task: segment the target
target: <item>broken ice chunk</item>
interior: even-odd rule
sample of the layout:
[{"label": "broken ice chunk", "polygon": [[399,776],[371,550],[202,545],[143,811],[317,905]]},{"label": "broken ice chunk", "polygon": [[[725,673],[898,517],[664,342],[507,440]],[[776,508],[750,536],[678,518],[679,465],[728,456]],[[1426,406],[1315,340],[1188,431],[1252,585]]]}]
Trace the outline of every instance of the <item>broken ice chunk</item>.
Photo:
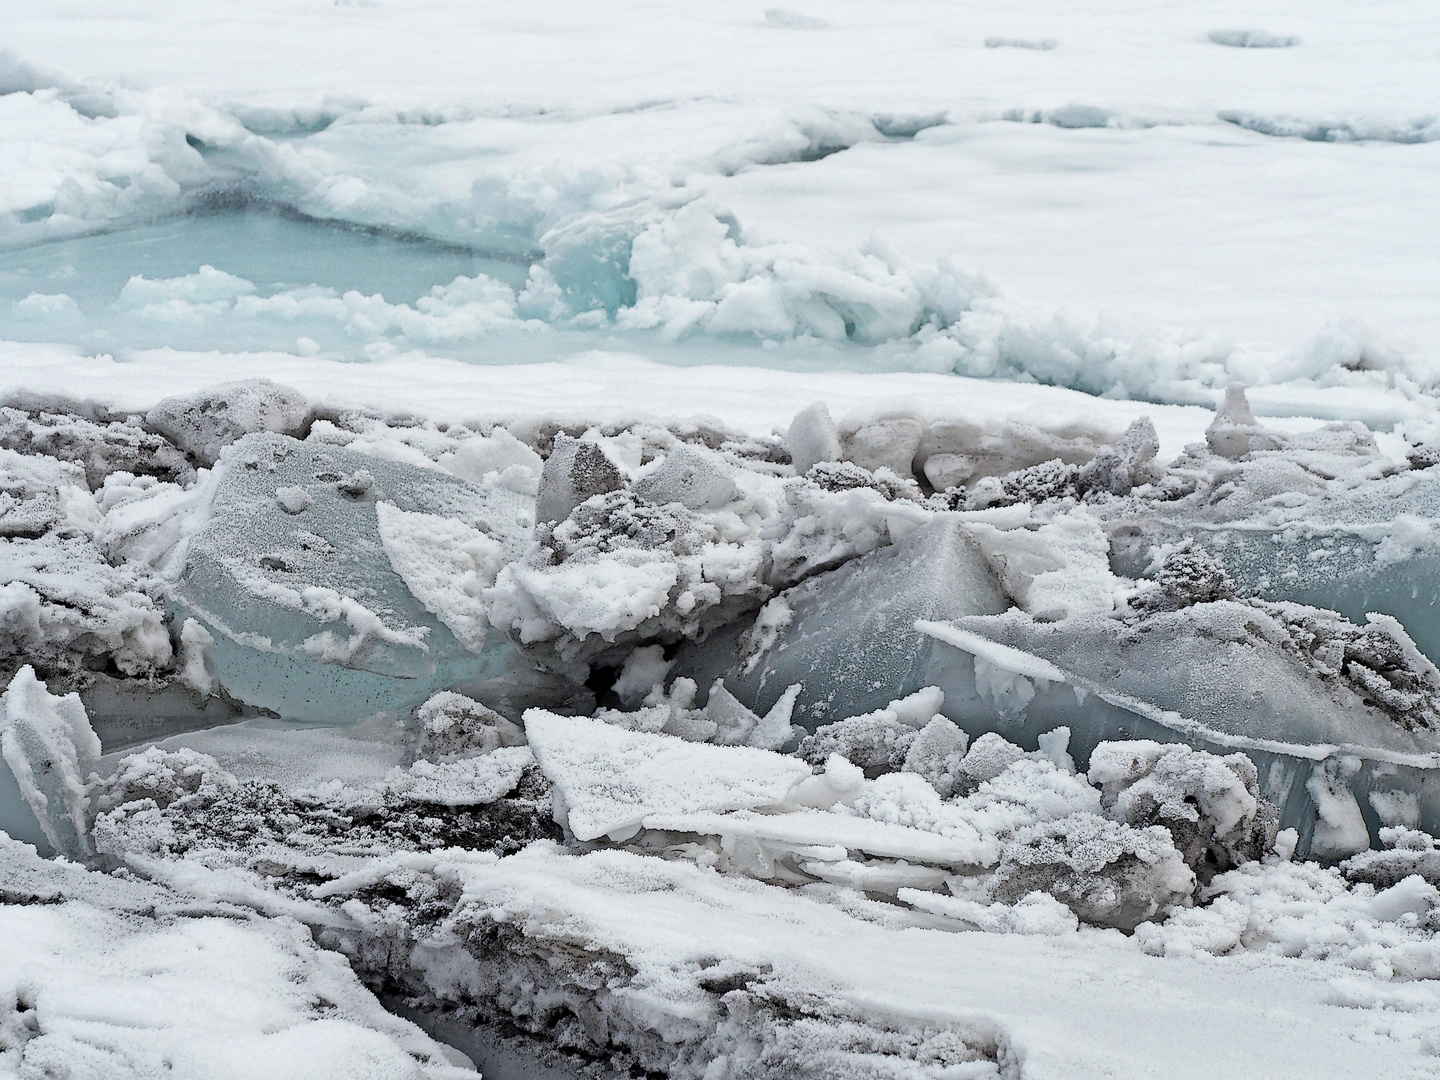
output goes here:
[{"label": "broken ice chunk", "polygon": [[785,438],[786,449],[790,453],[795,472],[803,476],[815,465],[821,462],[834,462],[842,459],[842,449],[838,430],[824,402],[816,402],[796,415],[789,428]]},{"label": "broken ice chunk", "polygon": [[452,691],[445,691],[430,698],[416,710],[415,717],[421,726],[420,742],[416,752],[418,758],[435,762],[451,758],[463,758],[488,753],[498,748],[524,745],[525,737],[521,728],[485,705]]},{"label": "broken ice chunk", "polygon": [[0,829],[19,839],[33,839],[32,818],[49,849],[75,860],[93,855],[87,820],[88,803],[87,780],[99,765],[101,746],[78,695],[53,696],[28,665],[20,669],[0,699],[0,753],[9,776],[0,778]]},{"label": "broken ice chunk", "polygon": [[625,486],[625,477],[595,442],[577,440],[561,432],[556,435],[553,451],[543,466],[535,507],[535,521],[540,524],[561,522],[575,508],[592,496],[618,490]]},{"label": "broken ice chunk", "polygon": [[1092,460],[1080,468],[1075,483],[1081,492],[1102,491],[1117,495],[1126,495],[1134,488],[1157,479],[1162,471],[1154,464],[1159,448],[1158,435],[1152,421],[1147,417],[1141,417],[1129,425],[1118,444],[1101,446]]},{"label": "broken ice chunk", "polygon": [[897,891],[897,899],[927,913],[955,920],[986,932],[1025,935],[1064,935],[1078,930],[1078,918],[1067,906],[1044,892],[1033,892],[1013,904],[985,903],[965,898],[949,897],[915,888],[902,888]]},{"label": "broken ice chunk", "polygon": [[[1415,797],[1417,817],[1428,828],[1440,828],[1440,801],[1434,779],[1440,766],[1440,726],[1434,719],[1440,678],[1400,664],[1385,683],[1410,687],[1387,701],[1353,674],[1326,664],[1327,640],[1340,641],[1342,655],[1367,633],[1329,613],[1287,605],[1219,601],[1125,619],[1092,615],[1044,625],[1017,611],[925,627],[939,642],[925,677],[946,692],[946,714],[973,735],[997,731],[1024,745],[1061,720],[1073,729],[1076,758],[1086,761],[1101,740],[1146,738],[1168,743],[1181,742],[1220,755],[1243,751],[1256,766],[1260,793],[1280,807],[1280,824],[1298,831],[1299,850],[1334,857],[1355,850],[1362,822],[1371,835],[1380,826],[1372,802],[1355,800],[1372,790]],[[1356,768],[1337,766],[1353,757]]]},{"label": "broken ice chunk", "polygon": [[[531,500],[502,488],[480,489],[443,472],[267,433],[247,436],[226,450],[212,477],[206,520],[189,544],[173,597],[178,607],[212,633],[216,678],[233,697],[293,719],[352,720],[383,709],[406,710],[441,688],[472,689],[531,669],[505,637],[487,626],[477,595],[505,559],[514,557],[530,542]],[[303,514],[293,517],[275,501],[278,489],[302,489],[312,501]]]},{"label": "broken ice chunk", "polygon": [[1006,847],[985,889],[990,899],[1012,905],[1040,890],[1065,903],[1083,922],[1126,930],[1162,914],[1173,905],[1187,905],[1195,884],[1194,876],[1172,844],[1169,832],[1158,826],[1138,829],[1088,813],[1077,813],[1061,819],[1022,828]]},{"label": "broken ice chunk", "polygon": [[836,754],[859,767],[870,777],[898,770],[905,762],[923,726],[935,717],[943,705],[943,693],[931,686],[892,703],[885,708],[818,727],[803,740],[797,752],[805,760],[815,766]]},{"label": "broken ice chunk", "polygon": [[662,461],[635,481],[634,490],[638,496],[658,504],[677,502],[692,510],[712,510],[725,506],[737,497],[738,492],[729,468],[718,455],[682,444],[668,454]]},{"label": "broken ice chunk", "polygon": [[1369,830],[1352,787],[1353,778],[1362,768],[1362,761],[1352,754],[1315,764],[1304,788],[1315,803],[1317,817],[1310,845],[1311,853],[1323,859],[1339,859],[1366,850],[1370,845]]},{"label": "broken ice chunk", "polygon": [[555,786],[556,821],[564,824],[579,841],[590,841],[607,835],[618,840],[634,834],[648,815],[719,812],[779,805],[793,786],[811,775],[809,766],[795,758],[746,747],[724,747],[688,742],[672,736],[630,731],[594,719],[561,716],[534,708],[524,715],[526,735],[541,769]]},{"label": "broken ice chunk", "polygon": [[902,479],[912,478],[912,465],[926,432],[926,426],[917,415],[908,411],[891,411],[876,416],[847,418],[840,428],[844,459],[872,472],[885,467]]},{"label": "broken ice chunk", "polygon": [[294,515],[301,514],[311,506],[313,502],[311,495],[302,487],[295,487],[283,486],[276,489],[275,495],[276,500],[287,513]]},{"label": "broken ice chunk", "polygon": [[937,715],[918,733],[907,751],[902,765],[903,771],[915,773],[925,778],[943,799],[955,794],[956,778],[968,744],[968,737],[957,725],[942,715]]},{"label": "broken ice chunk", "polygon": [[298,391],[260,378],[219,385],[190,396],[164,399],[146,414],[147,427],[167,437],[177,446],[191,454],[203,465],[213,465],[225,446],[250,433],[271,432],[303,437],[314,417],[310,405]]},{"label": "broken ice chunk", "polygon": [[[1091,754],[1087,779],[1103,788],[1102,804],[1110,817],[1134,826],[1164,825],[1187,863],[1197,874],[1204,885],[1214,874],[1248,861],[1257,861],[1271,849],[1277,833],[1278,810],[1260,795],[1258,770],[1246,755],[1236,753],[1222,757],[1181,745],[1136,740],[1100,743]],[[1312,852],[1333,858],[1334,851],[1322,851],[1312,840]],[[1368,836],[1361,821],[1361,846],[1368,846]]]},{"label": "broken ice chunk", "polygon": [[763,717],[757,715],[742,704],[726,690],[722,680],[717,680],[710,693],[705,710],[705,717],[716,725],[717,731],[712,741],[722,745],[743,745],[769,750],[779,750],[800,733],[790,723],[793,707],[800,690],[798,685],[789,687]]},{"label": "broken ice chunk", "polygon": [[1009,605],[980,549],[960,521],[942,517],[919,528],[899,542],[806,581],[782,594],[790,619],[770,619],[757,634],[754,620],[743,620],[720,629],[703,642],[682,646],[672,670],[707,686],[723,675],[726,688],[755,712],[769,711],[792,684],[801,684],[792,721],[810,730],[827,721],[880,709],[925,685],[918,681],[931,641],[914,629],[914,620],[1003,611]]},{"label": "broken ice chunk", "polygon": [[612,690],[626,706],[634,706],[647,697],[653,690],[662,687],[667,673],[672,665],[664,656],[664,648],[658,644],[640,647],[632,651],[623,663],[620,675],[612,686]]}]

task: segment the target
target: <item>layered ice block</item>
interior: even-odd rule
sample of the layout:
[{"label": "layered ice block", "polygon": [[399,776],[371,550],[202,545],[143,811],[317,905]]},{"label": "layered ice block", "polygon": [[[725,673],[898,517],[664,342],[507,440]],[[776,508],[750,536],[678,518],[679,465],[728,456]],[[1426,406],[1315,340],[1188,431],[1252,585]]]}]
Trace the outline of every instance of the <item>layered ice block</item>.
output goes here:
[{"label": "layered ice block", "polygon": [[441,471],[269,433],[246,436],[227,449],[217,465],[202,528],[192,537],[173,596],[180,615],[201,621],[213,637],[211,660],[218,683],[233,697],[290,719],[342,721],[415,706],[440,689],[466,689],[478,698],[527,700],[539,677],[504,635],[488,626],[479,597],[501,566],[528,545],[533,522],[533,499],[500,486],[482,488]]}]

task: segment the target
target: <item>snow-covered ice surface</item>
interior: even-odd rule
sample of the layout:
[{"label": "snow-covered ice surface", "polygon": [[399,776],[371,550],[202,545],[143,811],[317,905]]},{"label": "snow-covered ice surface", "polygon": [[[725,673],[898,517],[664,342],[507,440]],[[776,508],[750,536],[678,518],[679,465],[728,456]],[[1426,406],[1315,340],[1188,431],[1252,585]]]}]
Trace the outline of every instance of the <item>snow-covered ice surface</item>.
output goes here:
[{"label": "snow-covered ice surface", "polygon": [[479,5],[442,0],[9,0],[0,41],[0,682],[0,1076],[474,1076],[455,1043],[494,1076],[982,1078],[1431,1076],[1440,1055],[1440,348],[1440,14],[1415,0],[1171,4],[818,0]]}]

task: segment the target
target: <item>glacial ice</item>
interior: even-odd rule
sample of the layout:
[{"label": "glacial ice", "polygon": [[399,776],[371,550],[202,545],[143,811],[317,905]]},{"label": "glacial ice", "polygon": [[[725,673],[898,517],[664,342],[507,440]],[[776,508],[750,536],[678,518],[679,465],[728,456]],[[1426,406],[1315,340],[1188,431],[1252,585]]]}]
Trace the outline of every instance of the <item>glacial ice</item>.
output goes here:
[{"label": "glacial ice", "polygon": [[1396,617],[1416,644],[1432,661],[1440,657],[1440,624],[1433,609],[1440,575],[1437,523],[1440,519],[1440,477],[1422,447],[1413,450],[1410,463],[1397,462],[1379,449],[1372,434],[1359,425],[1331,424],[1311,433],[1288,434],[1258,425],[1241,390],[1232,387],[1202,446],[1193,444],[1148,493],[1103,509],[1117,571],[1136,578],[1152,571],[1171,548],[1187,541],[1201,544],[1228,571],[1240,593],[1335,610],[1359,624],[1373,611]]},{"label": "glacial ice", "polygon": [[0,831],[54,853],[81,861],[94,853],[89,833],[88,779],[99,765],[101,746],[78,695],[53,696],[28,664],[15,675],[0,700],[0,811]]},{"label": "glacial ice", "polygon": [[[292,719],[351,720],[383,710],[407,710],[440,689],[471,689],[478,695],[524,695],[530,670],[504,636],[488,627],[475,596],[493,579],[500,560],[517,556],[528,542],[533,510],[527,498],[502,487],[482,489],[440,471],[275,434],[254,434],[229,446],[217,465],[202,527],[190,539],[174,593],[176,606],[211,632],[217,681],[234,697]],[[297,505],[292,489],[304,490],[311,502],[294,514],[281,501]],[[442,587],[452,574],[458,589]]]},{"label": "glacial ice", "polygon": [[699,645],[684,645],[670,674],[688,677],[705,687],[722,675],[728,690],[758,712],[771,708],[791,685],[802,684],[792,719],[807,728],[884,707],[894,700],[921,687],[916,681],[929,646],[926,637],[913,628],[917,620],[999,612],[1008,606],[1000,586],[977,544],[957,521],[940,518],[887,547],[808,580],[778,595],[755,620],[743,620],[720,629]]}]

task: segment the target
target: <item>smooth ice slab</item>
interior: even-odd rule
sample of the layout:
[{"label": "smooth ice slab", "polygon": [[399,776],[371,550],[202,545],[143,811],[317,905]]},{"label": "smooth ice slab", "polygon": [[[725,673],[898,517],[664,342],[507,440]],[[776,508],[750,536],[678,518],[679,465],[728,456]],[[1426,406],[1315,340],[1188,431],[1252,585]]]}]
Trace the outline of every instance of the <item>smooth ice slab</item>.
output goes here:
[{"label": "smooth ice slab", "polygon": [[793,787],[810,776],[810,767],[799,759],[748,747],[723,747],[686,741],[670,735],[627,730],[595,719],[561,716],[535,708],[525,715],[526,733],[539,766],[556,786],[556,815],[580,841],[594,840],[607,834],[616,839],[635,834],[642,821],[652,814],[718,812],[779,805]]},{"label": "smooth ice slab", "polygon": [[1284,646],[1308,631],[1298,619],[1288,627],[1276,611],[1222,601],[1169,612],[1136,623],[1091,616],[1054,624],[1039,623],[1019,612],[920,626],[935,642],[926,656],[925,681],[944,689],[946,715],[973,736],[993,731],[1026,748],[1060,722],[1072,730],[1070,751],[1082,768],[1101,741],[1142,739],[1183,743],[1218,754],[1244,751],[1258,767],[1261,793],[1281,808],[1280,827],[1297,829],[1299,852],[1335,859],[1370,846],[1382,826],[1400,824],[1440,830],[1440,734],[1428,718],[1433,687],[1422,686],[1409,712],[1383,708],[1358,685],[1334,670],[1327,676],[1296,648]]},{"label": "smooth ice slab", "polygon": [[1004,611],[1009,603],[978,545],[957,518],[942,516],[892,545],[809,580],[773,598],[755,618],[725,627],[705,641],[682,649],[671,674],[691,677],[703,688],[723,676],[726,688],[756,713],[766,713],[792,684],[802,684],[791,721],[811,730],[819,724],[879,709],[925,684],[916,680],[930,647],[929,639],[914,629],[916,619],[946,619]]},{"label": "smooth ice slab", "polygon": [[[523,682],[531,668],[503,635],[488,627],[472,601],[504,559],[513,557],[528,541],[533,511],[531,499],[500,487],[482,489],[442,472],[274,434],[257,434],[234,443],[217,466],[206,525],[193,539],[174,595],[179,609],[205,624],[213,635],[214,670],[222,687],[244,703],[273,710],[284,718],[343,721],[418,704],[437,690]],[[453,596],[435,586],[447,574],[454,585]]]}]

